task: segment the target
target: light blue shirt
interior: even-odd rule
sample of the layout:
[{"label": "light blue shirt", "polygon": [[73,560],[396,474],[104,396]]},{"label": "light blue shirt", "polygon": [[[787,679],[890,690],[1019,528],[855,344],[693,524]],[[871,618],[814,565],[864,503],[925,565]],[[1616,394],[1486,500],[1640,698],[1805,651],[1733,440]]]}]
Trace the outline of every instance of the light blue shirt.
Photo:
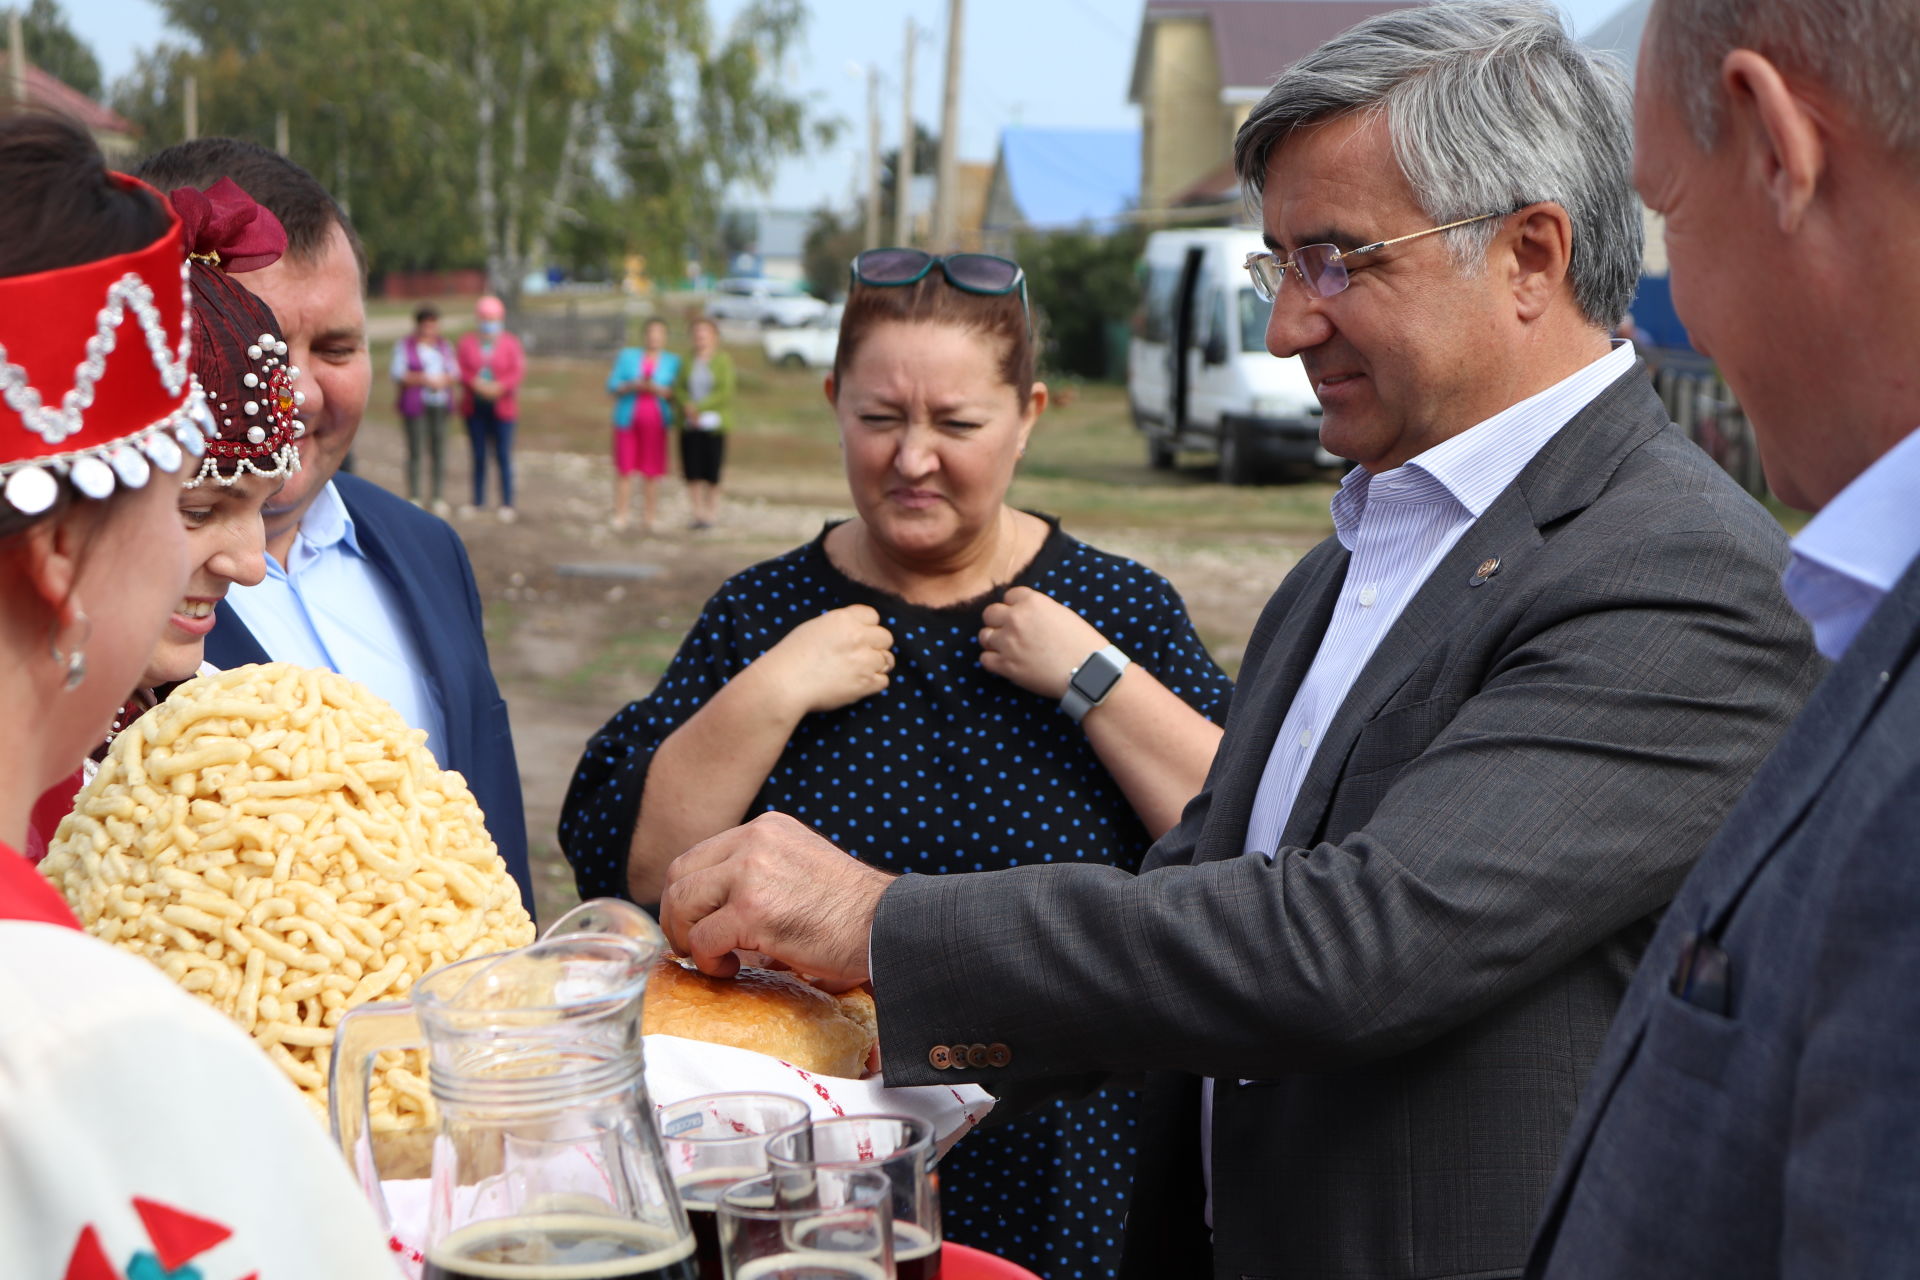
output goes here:
[{"label": "light blue shirt", "polygon": [[427,731],[429,748],[443,768],[446,763],[444,714],[409,635],[392,586],[367,559],[358,542],[351,514],[330,481],[304,516],[284,567],[268,555],[265,581],[253,587],[232,586],[227,601],[272,660],[329,669],[357,680],[392,705],[409,726]]},{"label": "light blue shirt", "polygon": [[[1316,657],[1287,712],[1263,773],[1243,842],[1243,853],[1272,860],[1305,776],[1327,728],[1369,660],[1413,596],[1475,522],[1565,424],[1631,368],[1636,357],[1631,343],[1621,341],[1608,353],[1558,383],[1437,444],[1398,467],[1375,475],[1359,467],[1348,473],[1330,507],[1337,537],[1350,554],[1349,567]],[[1208,1225],[1212,1225],[1211,1172],[1213,1079],[1203,1080],[1201,1139]]]},{"label": "light blue shirt", "polygon": [[1920,508],[1914,497],[1920,490],[1920,429],[1916,429],[1858,476],[1820,511],[1792,541],[1792,559],[1783,576],[1783,589],[1791,605],[1810,623],[1818,651],[1834,661],[1842,656],[1876,608],[1920,554]]}]

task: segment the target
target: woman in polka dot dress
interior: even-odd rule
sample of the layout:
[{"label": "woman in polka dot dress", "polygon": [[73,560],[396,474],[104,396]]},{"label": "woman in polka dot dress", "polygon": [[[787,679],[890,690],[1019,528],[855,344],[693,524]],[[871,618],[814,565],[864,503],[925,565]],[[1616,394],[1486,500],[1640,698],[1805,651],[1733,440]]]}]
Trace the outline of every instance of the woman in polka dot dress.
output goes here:
[{"label": "woman in polka dot dress", "polygon": [[[1005,493],[1047,392],[1037,381],[1023,283],[1011,263],[1004,292],[980,290],[996,259],[925,259],[911,280],[878,284],[859,259],[826,395],[836,410],[856,518],[831,525],[813,542],[736,575],[711,599],[653,694],[618,713],[587,746],[568,795],[559,831],[582,895],[658,900],[667,863],[691,845],[767,809],[790,813],[869,862],[895,872],[935,874],[1066,860],[1104,862],[1135,872],[1150,841],[1169,828],[1205,778],[1232,686],[1200,644],[1177,593],[1156,573],[1072,539],[1050,518],[1008,507]],[[1073,1102],[1055,1102],[962,1141],[940,1167],[946,1234],[1060,1280],[1113,1273],[1132,1174],[1132,1095],[1110,1090]],[[1079,723],[1062,709],[1071,671],[1111,645],[1131,660]],[[912,275],[913,251],[876,251],[881,279]]]}]

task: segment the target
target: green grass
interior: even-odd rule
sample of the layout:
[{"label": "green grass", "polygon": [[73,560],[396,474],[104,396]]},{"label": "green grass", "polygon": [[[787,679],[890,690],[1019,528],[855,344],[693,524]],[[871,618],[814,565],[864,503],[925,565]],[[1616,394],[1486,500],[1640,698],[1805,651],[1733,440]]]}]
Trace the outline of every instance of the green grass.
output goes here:
[{"label": "green grass", "polygon": [[691,628],[696,613],[667,617],[665,627],[653,621],[643,626],[614,630],[586,659],[564,675],[543,680],[543,690],[551,697],[574,699],[608,688],[650,689],[665,672],[687,631]]}]

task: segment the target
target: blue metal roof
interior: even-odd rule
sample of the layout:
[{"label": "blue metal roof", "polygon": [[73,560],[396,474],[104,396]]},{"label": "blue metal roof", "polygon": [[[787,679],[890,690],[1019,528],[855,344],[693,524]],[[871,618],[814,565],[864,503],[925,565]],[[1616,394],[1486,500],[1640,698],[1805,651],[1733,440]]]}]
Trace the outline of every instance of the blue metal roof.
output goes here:
[{"label": "blue metal roof", "polygon": [[1024,224],[1037,227],[1066,227],[1085,222],[1103,222],[1138,206],[1141,182],[1141,135],[1137,129],[1052,129],[1008,127],[1001,134],[1000,165]]}]

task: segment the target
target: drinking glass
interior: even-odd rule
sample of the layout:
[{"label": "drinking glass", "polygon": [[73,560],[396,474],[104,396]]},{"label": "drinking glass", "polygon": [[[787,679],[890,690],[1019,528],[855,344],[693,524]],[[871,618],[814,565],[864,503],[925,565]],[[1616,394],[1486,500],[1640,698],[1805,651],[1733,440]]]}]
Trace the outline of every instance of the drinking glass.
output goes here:
[{"label": "drinking glass", "polygon": [[877,1169],[780,1169],[731,1185],[721,1195],[716,1214],[726,1280],[896,1280],[891,1248],[891,1181]]},{"label": "drinking glass", "polygon": [[728,1092],[695,1097],[661,1109],[658,1118],[667,1164],[694,1232],[700,1280],[722,1280],[723,1274],[715,1212],[721,1194],[728,1185],[767,1172],[766,1143],[770,1137],[791,1127],[808,1123],[811,1111],[805,1102],[785,1095],[753,1092]]},{"label": "drinking glass", "polygon": [[897,1115],[835,1117],[773,1136],[766,1145],[772,1170],[839,1170],[878,1169],[888,1176],[893,1219],[893,1253],[899,1280],[938,1280],[941,1268],[941,1220],[937,1184],[931,1173],[936,1145],[932,1125],[914,1118]]}]

